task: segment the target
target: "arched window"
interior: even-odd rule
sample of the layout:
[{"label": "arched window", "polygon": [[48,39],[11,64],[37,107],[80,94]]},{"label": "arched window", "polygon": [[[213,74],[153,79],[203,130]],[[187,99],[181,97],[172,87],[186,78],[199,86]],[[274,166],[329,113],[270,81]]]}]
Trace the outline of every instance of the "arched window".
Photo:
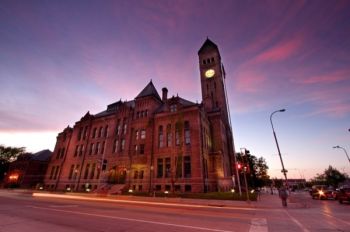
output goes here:
[{"label": "arched window", "polygon": [[185,140],[185,144],[188,145],[189,145],[191,141],[190,140],[190,125],[188,121],[185,121],[184,126]]},{"label": "arched window", "polygon": [[158,139],[159,137],[158,142],[159,149],[160,147],[161,149],[164,145],[164,139],[163,130],[163,126],[159,126],[158,133]]},{"label": "arched window", "polygon": [[172,141],[172,135],[171,128],[171,124],[168,124],[166,129],[167,137],[167,147],[171,147]]}]

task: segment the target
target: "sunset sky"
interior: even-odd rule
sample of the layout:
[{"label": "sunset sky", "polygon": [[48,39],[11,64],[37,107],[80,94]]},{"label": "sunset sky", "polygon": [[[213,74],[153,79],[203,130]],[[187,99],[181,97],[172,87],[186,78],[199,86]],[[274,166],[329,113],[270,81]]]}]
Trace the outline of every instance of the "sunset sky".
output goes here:
[{"label": "sunset sky", "polygon": [[350,155],[350,54],[350,1],[325,0],[293,1],[280,0],[270,1],[207,1],[201,0],[117,1],[101,1],[1,0],[0,6],[0,144],[8,146],[24,146],[31,152],[47,149],[53,150],[57,134],[68,125],[72,126],[88,111],[93,114],[105,110],[107,105],[120,99],[131,100],[144,88],[151,79],[160,94],[162,87],[167,87],[170,95],[178,95],[194,102],[201,100],[199,69],[197,52],[207,36],[218,45],[227,75],[226,80],[236,151],[245,146],[252,154],[266,159],[272,177],[281,177],[281,167],[269,119],[270,113],[285,107],[286,112],[274,114],[273,121],[289,178],[310,178],[324,170],[330,165],[350,175],[350,165],[343,150],[331,148],[336,145],[344,146]]}]

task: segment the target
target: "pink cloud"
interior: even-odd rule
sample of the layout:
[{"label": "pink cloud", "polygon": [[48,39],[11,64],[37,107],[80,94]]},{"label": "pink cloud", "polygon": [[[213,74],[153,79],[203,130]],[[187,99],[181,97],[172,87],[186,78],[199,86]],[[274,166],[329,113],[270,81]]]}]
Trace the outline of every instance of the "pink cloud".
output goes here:
[{"label": "pink cloud", "polygon": [[271,62],[282,61],[287,59],[296,54],[302,46],[303,42],[303,38],[301,36],[294,38],[287,41],[283,41],[264,51],[258,55],[253,59],[253,63],[260,63]]},{"label": "pink cloud", "polygon": [[235,85],[235,89],[240,92],[251,93],[256,93],[262,90],[263,89],[263,85],[266,83],[267,79],[263,74],[253,71],[249,70],[244,70],[240,72],[239,72],[235,80],[236,81]]},{"label": "pink cloud", "polygon": [[295,80],[295,82],[302,84],[314,84],[325,83],[323,84],[335,83],[341,81],[348,80],[350,77],[350,70],[339,70],[329,73],[311,76],[312,77],[308,77],[301,79]]}]

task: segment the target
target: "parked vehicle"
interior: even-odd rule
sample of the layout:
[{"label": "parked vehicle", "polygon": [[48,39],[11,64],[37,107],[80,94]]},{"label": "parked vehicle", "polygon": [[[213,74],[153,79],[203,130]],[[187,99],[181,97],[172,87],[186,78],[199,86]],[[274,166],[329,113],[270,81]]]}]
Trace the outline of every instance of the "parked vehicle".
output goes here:
[{"label": "parked vehicle", "polygon": [[338,193],[337,194],[337,199],[341,205],[344,201],[346,201],[350,203],[350,187],[342,187],[344,188],[340,188]]}]

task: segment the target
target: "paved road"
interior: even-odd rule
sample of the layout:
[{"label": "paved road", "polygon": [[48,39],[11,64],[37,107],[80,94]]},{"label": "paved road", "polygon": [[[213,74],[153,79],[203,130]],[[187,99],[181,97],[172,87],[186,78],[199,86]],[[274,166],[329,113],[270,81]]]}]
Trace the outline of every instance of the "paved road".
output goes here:
[{"label": "paved road", "polygon": [[252,204],[232,203],[213,206],[207,205],[218,205],[213,203],[204,204],[203,201],[184,204],[157,199],[150,204],[146,204],[137,199],[137,202],[124,201],[125,199],[115,201],[115,198],[97,198],[104,201],[96,201],[90,198],[86,199],[67,199],[42,197],[34,197],[30,194],[0,191],[0,232],[17,232],[21,231],[28,232],[42,232],[99,231],[103,232],[134,231],[216,231],[220,232],[229,231],[247,231],[251,232],[284,231],[350,231],[350,204],[342,205],[334,201],[314,201],[305,193],[294,194],[287,209],[283,209],[277,195],[262,195],[261,201]]}]

